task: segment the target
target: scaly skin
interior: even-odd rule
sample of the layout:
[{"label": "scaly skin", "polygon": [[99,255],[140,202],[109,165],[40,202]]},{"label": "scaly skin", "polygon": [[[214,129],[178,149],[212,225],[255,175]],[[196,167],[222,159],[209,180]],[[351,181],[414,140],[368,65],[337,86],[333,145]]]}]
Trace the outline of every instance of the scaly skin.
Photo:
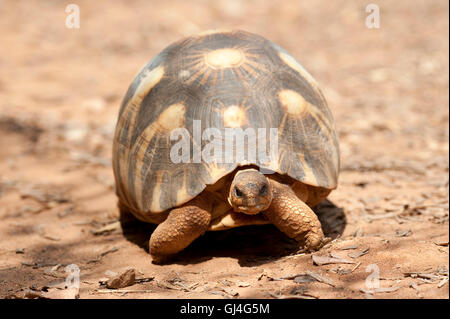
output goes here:
[{"label": "scaly skin", "polygon": [[[262,214],[281,231],[301,244],[305,251],[314,251],[319,249],[326,243],[319,219],[309,206],[299,199],[290,187],[274,180],[269,179],[270,187],[266,196],[271,198],[270,206]],[[197,238],[207,231],[211,222],[211,213],[212,205],[207,198],[198,197],[178,208],[172,209],[166,220],[159,224],[151,236],[149,244],[150,253],[155,263],[165,262],[167,258],[181,251],[189,245]],[[255,172],[250,171],[247,176],[249,180],[239,186],[244,194],[253,195],[254,189],[258,190],[263,183],[254,178]],[[237,183],[233,183],[230,194],[232,194],[233,186]],[[242,198],[235,201],[240,204]],[[242,212],[233,214],[246,214]],[[250,185],[248,190],[246,185]]]},{"label": "scaly skin", "polygon": [[314,251],[320,249],[325,242],[321,224],[316,215],[309,206],[302,202],[288,186],[281,184],[274,180],[270,180],[273,194],[273,198],[270,206],[267,211],[263,212],[268,219],[272,223],[281,231],[291,238],[301,243],[305,251]]},{"label": "scaly skin", "polygon": [[208,228],[211,221],[211,216],[209,212],[211,206],[197,198],[180,207],[171,210],[166,220],[157,227],[151,236],[149,244],[150,253],[154,262],[159,263],[164,262],[170,256],[183,250],[197,238],[205,233]]}]

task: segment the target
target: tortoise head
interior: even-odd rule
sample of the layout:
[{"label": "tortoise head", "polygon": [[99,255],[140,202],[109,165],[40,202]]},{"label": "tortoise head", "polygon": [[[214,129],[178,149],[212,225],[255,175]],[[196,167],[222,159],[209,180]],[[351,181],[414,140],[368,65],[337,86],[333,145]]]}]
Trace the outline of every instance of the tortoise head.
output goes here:
[{"label": "tortoise head", "polygon": [[241,212],[246,214],[253,215],[265,210],[267,210],[271,203],[273,196],[271,186],[268,179],[260,172],[254,169],[245,169],[237,172],[231,184],[229,192],[228,200],[230,204],[236,212]]}]

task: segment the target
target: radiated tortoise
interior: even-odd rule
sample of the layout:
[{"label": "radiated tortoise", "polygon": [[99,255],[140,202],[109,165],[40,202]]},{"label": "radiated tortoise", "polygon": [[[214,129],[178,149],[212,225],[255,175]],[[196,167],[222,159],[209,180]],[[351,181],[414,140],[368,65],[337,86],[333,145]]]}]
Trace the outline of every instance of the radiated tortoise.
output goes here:
[{"label": "radiated tortoise", "polygon": [[261,36],[238,30],[221,30],[206,32],[183,39],[169,46],[142,68],[131,84],[121,104],[113,145],[113,167],[121,214],[130,213],[142,221],[159,224],[151,236],[149,243],[150,254],[156,263],[182,250],[207,230],[222,230],[238,226],[271,223],[288,236],[295,239],[308,251],[317,250],[323,245],[324,237],[320,222],[311,208],[321,202],[337,184],[339,169],[339,148],[333,117],[315,80],[287,51]]}]

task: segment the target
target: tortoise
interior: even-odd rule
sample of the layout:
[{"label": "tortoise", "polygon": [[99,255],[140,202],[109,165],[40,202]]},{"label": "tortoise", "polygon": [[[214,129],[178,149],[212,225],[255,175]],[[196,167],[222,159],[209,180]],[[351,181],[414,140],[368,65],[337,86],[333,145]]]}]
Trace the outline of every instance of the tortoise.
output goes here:
[{"label": "tortoise", "polygon": [[[155,263],[161,262],[181,251],[208,230],[222,230],[245,225],[272,224],[289,237],[295,239],[305,251],[319,250],[326,240],[319,219],[311,208],[324,200],[337,185],[340,163],[339,146],[332,114],[322,93],[313,77],[285,50],[261,36],[240,30],[212,30],[185,38],[168,46],[141,69],[129,87],[120,108],[113,144],[113,168],[121,216],[133,216],[142,221],[158,224],[149,241],[149,251]],[[273,136],[276,143],[267,152],[267,135]],[[255,136],[257,130],[259,134],[256,143]],[[258,148],[258,157],[253,156]]]}]

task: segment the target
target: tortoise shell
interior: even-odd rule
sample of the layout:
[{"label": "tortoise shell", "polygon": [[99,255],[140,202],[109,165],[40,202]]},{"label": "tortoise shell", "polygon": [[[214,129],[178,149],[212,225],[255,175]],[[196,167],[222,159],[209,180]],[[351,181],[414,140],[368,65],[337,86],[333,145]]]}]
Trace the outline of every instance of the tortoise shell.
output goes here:
[{"label": "tortoise shell", "polygon": [[[243,31],[218,31],[205,33],[183,39],[169,46],[143,67],[130,85],[121,106],[114,139],[113,152],[113,166],[116,182],[116,190],[121,202],[133,211],[146,214],[162,212],[185,203],[198,195],[206,188],[243,165],[254,165],[262,169],[284,175],[302,183],[328,190],[334,189],[337,185],[339,169],[339,148],[332,114],[315,80],[288,52],[263,37]],[[194,138],[197,129],[194,120],[201,121],[201,129],[214,128],[222,132],[227,128],[256,129],[277,128],[278,148],[268,162],[246,156],[239,161],[225,162],[218,160],[207,162],[198,158],[205,141]],[[171,139],[171,133],[182,127],[188,134],[190,157],[189,162],[174,162],[170,155],[176,140]],[[222,147],[227,139],[223,137],[213,141]],[[251,149],[257,147],[246,139],[245,145]]]}]

